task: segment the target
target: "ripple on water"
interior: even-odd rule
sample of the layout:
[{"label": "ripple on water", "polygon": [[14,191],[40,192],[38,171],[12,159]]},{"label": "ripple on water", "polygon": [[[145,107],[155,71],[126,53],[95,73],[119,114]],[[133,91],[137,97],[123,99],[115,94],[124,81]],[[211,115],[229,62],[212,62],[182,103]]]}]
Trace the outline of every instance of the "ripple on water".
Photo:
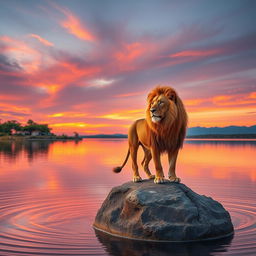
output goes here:
[{"label": "ripple on water", "polygon": [[233,238],[232,244],[228,251],[225,255],[255,255],[256,247],[256,206],[255,201],[251,200],[225,199],[226,198],[220,200],[229,212],[231,216],[235,231],[234,240]]},{"label": "ripple on water", "polygon": [[[97,255],[117,255],[116,246],[109,247],[102,239],[98,241],[91,226],[95,215],[103,199],[104,195],[95,195],[95,191],[82,190],[84,189],[77,189],[62,191],[59,193],[53,194],[48,191],[38,193],[32,192],[12,192],[0,195],[0,255]],[[254,255],[256,248],[256,206],[253,200],[241,201],[220,198],[219,200],[231,214],[232,220],[235,227],[235,235],[231,244],[224,244],[216,248],[215,246],[207,255]],[[139,255],[141,248],[134,246],[132,255]],[[169,255],[170,249],[164,251],[162,246],[160,255]],[[174,251],[179,247],[171,246],[174,255],[180,255],[178,250]],[[160,252],[155,245],[151,251],[156,255]],[[193,246],[185,248],[193,255]]]},{"label": "ripple on water", "polygon": [[18,192],[1,195],[0,206],[0,228],[1,232],[0,237],[0,254],[9,255],[27,254],[42,255],[105,255],[104,249],[99,244],[95,237],[91,224],[98,207],[97,203],[99,199],[91,193],[86,192],[84,195],[79,189],[71,191],[63,191],[59,194],[53,195],[47,191],[43,193],[24,193]]}]

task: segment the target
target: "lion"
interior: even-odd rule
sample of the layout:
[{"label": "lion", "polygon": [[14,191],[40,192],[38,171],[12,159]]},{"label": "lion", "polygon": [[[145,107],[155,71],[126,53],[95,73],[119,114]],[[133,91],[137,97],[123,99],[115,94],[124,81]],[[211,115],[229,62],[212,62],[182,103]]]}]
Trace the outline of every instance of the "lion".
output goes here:
[{"label": "lion", "polygon": [[[183,146],[183,142],[186,134],[187,124],[187,120],[188,120],[186,111],[181,99],[173,88],[165,86],[158,86],[149,93],[147,99],[148,104],[146,111],[146,118],[137,120],[129,127],[128,136],[129,149],[124,162],[122,166],[113,168],[113,172],[119,173],[125,165],[131,153],[133,176],[133,181],[138,182],[142,180],[139,174],[137,160],[137,152],[140,145],[144,151],[144,158],[141,164],[142,164],[143,168],[149,179],[154,179],[155,184],[166,182],[163,171],[160,158],[161,154],[166,153],[168,154],[169,166],[168,177],[171,182],[179,182],[182,180],[176,176],[176,162],[179,150]],[[149,163],[153,156],[155,166],[156,174],[152,175],[149,169]]]}]

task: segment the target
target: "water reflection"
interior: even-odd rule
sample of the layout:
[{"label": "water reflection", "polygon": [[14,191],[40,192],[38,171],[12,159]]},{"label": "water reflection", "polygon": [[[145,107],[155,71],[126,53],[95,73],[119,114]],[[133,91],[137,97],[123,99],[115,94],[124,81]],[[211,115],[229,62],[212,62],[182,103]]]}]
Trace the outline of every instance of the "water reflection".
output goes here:
[{"label": "water reflection", "polygon": [[23,141],[25,142],[19,141],[10,141],[5,142],[5,141],[0,143],[0,153],[3,157],[8,158],[14,160],[18,158],[19,158],[21,153],[24,153],[29,161],[33,161],[33,159],[39,155],[42,156],[44,155],[47,156],[49,150],[49,146],[54,142],[52,141]]},{"label": "water reflection", "polygon": [[208,256],[213,255],[213,252],[226,252],[232,240],[233,236],[223,239],[219,240],[199,242],[185,243],[167,243],[147,242],[125,239],[123,239],[109,235],[99,231],[100,230],[95,230],[96,235],[98,239],[104,247],[107,253],[114,256],[157,256],[200,256],[198,255]]},{"label": "water reflection", "polygon": [[[199,244],[158,245],[116,240],[103,237],[99,235],[96,239],[92,226],[96,213],[112,187],[117,186],[132,179],[131,161],[129,161],[121,174],[112,173],[112,167],[121,163],[127,151],[127,139],[87,139],[80,142],[70,141],[54,141],[0,142],[0,255],[75,255],[125,255],[129,256],[138,255],[204,255],[255,255],[256,242],[256,178],[255,165],[256,141],[186,141],[180,153],[177,164],[177,172],[184,183],[198,193],[210,196],[221,202],[230,213],[235,229],[235,236],[231,244],[229,240],[219,244],[211,243]],[[167,157],[163,157],[163,166],[166,174],[168,167]],[[138,156],[139,163],[143,158],[142,149]],[[142,177],[146,178],[142,170],[140,170]],[[151,162],[151,170],[154,171],[154,166]]]},{"label": "water reflection", "polygon": [[251,140],[249,139],[245,140],[239,139],[232,139],[228,140],[218,139],[199,139],[201,140],[195,139],[186,139],[185,142],[187,144],[206,144],[215,145],[219,145],[240,146],[247,145],[256,147],[256,140],[252,139]]}]

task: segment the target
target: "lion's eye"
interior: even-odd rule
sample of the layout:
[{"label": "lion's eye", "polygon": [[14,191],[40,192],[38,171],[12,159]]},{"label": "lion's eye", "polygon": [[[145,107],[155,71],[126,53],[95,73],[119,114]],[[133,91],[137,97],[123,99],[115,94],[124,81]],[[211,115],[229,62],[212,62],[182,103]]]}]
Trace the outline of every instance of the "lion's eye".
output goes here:
[{"label": "lion's eye", "polygon": [[161,101],[160,100],[159,105],[163,105],[165,103]]}]

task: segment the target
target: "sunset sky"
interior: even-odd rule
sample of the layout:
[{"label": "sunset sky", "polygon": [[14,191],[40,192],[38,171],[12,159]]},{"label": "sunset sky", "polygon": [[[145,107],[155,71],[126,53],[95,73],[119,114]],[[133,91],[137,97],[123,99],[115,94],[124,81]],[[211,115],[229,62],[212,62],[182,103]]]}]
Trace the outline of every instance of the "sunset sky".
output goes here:
[{"label": "sunset sky", "polygon": [[189,127],[202,126],[254,125],[256,118],[256,28],[255,24],[256,2],[244,0],[238,1],[209,1],[133,0],[129,1],[115,0],[64,0],[58,1],[44,0],[0,0],[0,118],[2,122],[14,119],[24,124],[29,118],[40,123],[48,123],[56,134],[65,133],[71,134],[75,131],[81,134],[112,133],[125,133],[132,121],[145,116],[146,98],[149,91],[158,84],[169,85],[175,88],[183,100],[189,116]]}]

